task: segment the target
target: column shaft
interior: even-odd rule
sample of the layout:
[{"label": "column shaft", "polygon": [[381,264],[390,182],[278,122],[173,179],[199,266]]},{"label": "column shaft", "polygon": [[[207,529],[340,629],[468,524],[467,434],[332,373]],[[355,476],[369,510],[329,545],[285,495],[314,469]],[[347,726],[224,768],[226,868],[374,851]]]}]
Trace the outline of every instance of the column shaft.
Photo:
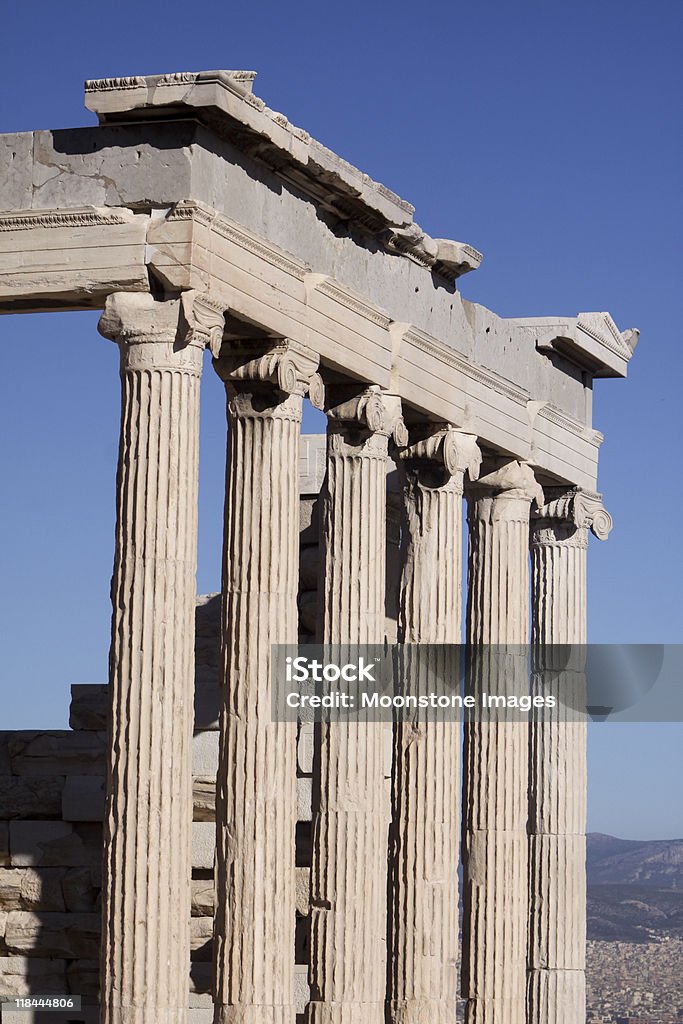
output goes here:
[{"label": "column shaft", "polygon": [[[307,1019],[310,1024],[383,1024],[385,985],[386,862],[389,803],[383,772],[384,730],[378,722],[358,721],[317,724],[313,803],[314,812],[311,882],[310,1000]],[[331,415],[328,437],[327,473],[322,496],[322,538],[324,555],[320,592],[322,599],[322,639],[325,644],[382,643],[384,633],[386,480],[388,439],[383,431],[383,412],[380,397],[372,392],[352,407],[359,415],[353,422]]]},{"label": "column shaft", "polygon": [[[528,727],[523,723],[476,721],[466,725],[464,748],[463,828],[464,903],[462,993],[466,999],[466,1024],[524,1024],[525,1016],[528,863],[527,844]],[[529,467],[512,462],[489,472],[469,491],[469,547],[468,642],[473,645],[471,666],[473,690],[511,694],[528,691],[528,678],[523,646],[528,642],[529,604],[528,538],[530,502],[538,491]]]},{"label": "column shaft", "polygon": [[273,357],[280,367],[279,384],[268,379],[270,355],[237,370],[235,358],[229,354],[215,363],[226,384],[228,425],[223,583],[223,695],[217,797],[217,909],[215,921],[216,1024],[290,1024],[294,1023],[296,762],[296,724],[272,720],[271,644],[296,643],[299,521],[298,484],[299,439],[303,389],[299,384],[295,367],[283,352]]},{"label": "column shaft", "polygon": [[192,792],[191,751],[193,715],[194,615],[197,527],[198,416],[202,346],[193,344],[178,350],[175,346],[179,302],[154,302],[149,295],[119,295],[110,297],[99,330],[120,341],[121,353],[122,409],[117,486],[116,550],[112,588],[113,613],[110,676],[112,707],[104,839],[102,978],[102,1020],[107,1024],[179,1024],[187,1018],[189,977]]},{"label": "column shaft", "polygon": [[[427,721],[402,717],[394,723],[392,778],[392,819],[390,831],[387,999],[387,1015],[392,1024],[450,1024],[454,1020],[457,989],[456,968],[458,937],[458,876],[460,825],[460,727],[458,721]],[[403,663],[410,692],[428,692],[453,664],[453,651],[438,646],[460,644],[461,612],[462,519],[464,458],[450,465],[452,473],[441,464],[446,444],[457,454],[469,456],[473,476],[479,464],[474,439],[449,429],[401,453],[405,469],[403,541],[404,552],[399,621],[399,641],[405,645]],[[431,459],[420,458],[429,444]]]},{"label": "column shaft", "polygon": [[[531,534],[532,594],[532,635],[535,663],[534,686],[556,696],[555,710],[534,714],[531,727],[529,793],[530,908],[528,966],[528,1024],[571,1024],[585,1018],[586,878],[585,868],[586,778],[586,725],[575,712],[585,703],[585,681],[582,646],[586,641],[586,569],[587,529],[560,517],[534,519]],[[553,667],[564,661],[569,652],[553,652],[553,645],[576,645],[566,666],[559,672]]]}]

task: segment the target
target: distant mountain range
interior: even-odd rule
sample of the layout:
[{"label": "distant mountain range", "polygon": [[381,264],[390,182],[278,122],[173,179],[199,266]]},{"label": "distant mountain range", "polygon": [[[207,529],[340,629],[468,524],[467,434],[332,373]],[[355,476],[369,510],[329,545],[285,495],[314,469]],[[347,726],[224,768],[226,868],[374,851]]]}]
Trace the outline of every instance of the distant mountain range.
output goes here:
[{"label": "distant mountain range", "polygon": [[683,938],[683,839],[646,841],[625,840],[593,832],[587,838],[588,916],[588,939],[630,942],[653,942],[667,935]]}]

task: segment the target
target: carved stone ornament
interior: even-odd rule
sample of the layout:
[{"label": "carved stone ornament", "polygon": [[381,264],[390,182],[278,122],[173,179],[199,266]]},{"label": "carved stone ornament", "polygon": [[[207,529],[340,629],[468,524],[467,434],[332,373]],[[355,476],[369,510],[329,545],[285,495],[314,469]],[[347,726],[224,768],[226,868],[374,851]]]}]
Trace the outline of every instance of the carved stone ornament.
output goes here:
[{"label": "carved stone ornament", "polygon": [[431,463],[435,461],[440,463],[449,476],[467,472],[470,480],[474,481],[478,479],[482,458],[475,435],[463,433],[453,426],[448,425],[405,448],[400,458],[415,463]]},{"label": "carved stone ornament", "polygon": [[215,358],[219,355],[224,333],[226,308],[221,304],[196,291],[189,291],[182,294],[181,301],[182,312],[188,334],[208,347]]},{"label": "carved stone ornament", "polygon": [[358,395],[327,409],[327,416],[333,421],[356,423],[373,433],[389,434],[391,430],[387,428],[387,413],[381,392],[378,387],[369,387]]},{"label": "carved stone ornament", "polygon": [[214,364],[219,376],[227,383],[237,385],[244,383],[271,385],[283,395],[297,394],[302,395],[312,390],[312,400],[315,405],[323,400],[321,381],[316,380],[319,356],[303,344],[287,339],[258,338],[231,344],[223,347],[220,357],[214,360]]},{"label": "carved stone ornament", "polygon": [[559,519],[568,521],[579,529],[589,529],[600,540],[606,540],[613,526],[613,519],[602,503],[602,495],[577,488],[566,490],[559,488],[546,488],[544,501],[532,514],[534,519]]}]

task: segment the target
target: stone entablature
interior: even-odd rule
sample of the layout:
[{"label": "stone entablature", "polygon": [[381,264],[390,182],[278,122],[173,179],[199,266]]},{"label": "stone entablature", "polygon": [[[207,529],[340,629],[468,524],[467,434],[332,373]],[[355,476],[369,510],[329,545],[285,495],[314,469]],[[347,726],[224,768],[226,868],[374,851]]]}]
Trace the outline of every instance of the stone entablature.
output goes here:
[{"label": "stone entablature", "polygon": [[312,347],[324,365],[394,392],[419,416],[452,422],[494,449],[506,451],[538,467],[549,479],[595,489],[600,435],[592,426],[591,386],[594,376],[624,375],[638,332],[620,333],[607,313],[582,314],[572,318],[505,319],[463,299],[439,268],[438,252],[453,254],[460,244],[426,238],[412,222],[412,208],[265,107],[251,92],[252,73],[212,72],[88,82],[87,101],[104,122],[99,127],[0,136],[0,311],[101,307],[111,291],[149,290],[151,280],[171,294],[198,289],[223,306],[234,320]]}]

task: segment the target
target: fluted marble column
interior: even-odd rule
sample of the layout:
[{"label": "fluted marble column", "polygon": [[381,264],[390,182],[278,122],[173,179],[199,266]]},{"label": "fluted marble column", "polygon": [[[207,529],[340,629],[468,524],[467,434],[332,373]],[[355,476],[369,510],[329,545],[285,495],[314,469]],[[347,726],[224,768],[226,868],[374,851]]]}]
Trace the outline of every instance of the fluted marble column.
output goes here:
[{"label": "fluted marble column", "polygon": [[113,616],[110,660],[111,718],[104,839],[103,919],[101,1020],[107,1024],[179,1024],[187,1018],[189,980],[192,792],[191,745],[193,721],[193,687],[199,398],[202,351],[210,333],[222,336],[223,316],[219,309],[205,306],[204,330],[191,330],[189,300],[155,301],[149,294],[110,295],[99,325],[101,333],[119,343],[121,355],[122,409],[117,485],[116,551],[112,587]]},{"label": "fluted marble column", "polygon": [[228,425],[223,583],[223,700],[217,792],[217,908],[215,920],[215,1024],[293,1024],[295,1017],[294,984],[296,773],[296,724],[272,720],[271,644],[297,643],[297,607],[299,524],[298,471],[302,397],[314,376],[318,359],[307,349],[289,342],[274,344],[263,340],[238,347],[226,343],[215,367],[226,384]]},{"label": "fluted marble column", "polygon": [[[527,917],[528,913],[527,842],[528,727],[526,723],[474,721],[466,725],[464,741],[463,836],[464,895],[462,993],[466,1001],[466,1024],[525,1024]],[[519,645],[528,644],[529,616],[528,538],[530,507],[533,500],[543,498],[530,467],[522,463],[498,461],[484,466],[482,478],[468,489],[469,554],[467,632],[473,649],[471,665],[473,690],[512,694],[528,691],[527,660]]]},{"label": "fluted marble column", "polygon": [[[311,882],[310,1001],[307,1012],[307,1024],[383,1024],[385,988],[386,861],[389,802],[383,775],[384,728],[375,721],[317,723],[313,789],[313,837]],[[372,389],[329,408],[327,471],[322,493],[322,531],[323,559],[320,585],[322,642],[328,644],[380,644],[384,639],[385,585],[386,483],[389,415],[379,391]]]},{"label": "fluted marble column", "polygon": [[[534,713],[531,726],[529,778],[529,877],[528,1024],[574,1024],[585,1019],[586,877],[586,723],[577,712],[585,703],[586,583],[586,558],[589,527],[604,540],[612,524],[598,496],[575,490],[563,493],[551,488],[546,493],[546,502],[533,515],[531,527],[532,601],[532,639],[534,651],[534,686],[557,701],[554,709]],[[574,645],[558,649],[552,645]]]},{"label": "fluted marble column", "polygon": [[[454,1024],[457,992],[456,966],[458,939],[458,877],[460,822],[460,729],[458,721],[421,721],[417,717],[395,721],[392,772],[392,817],[389,848],[388,966],[387,1017],[392,1024]],[[475,438],[450,428],[438,430],[411,444],[400,456],[405,469],[403,541],[404,555],[399,617],[399,642],[406,644],[404,668],[410,693],[429,691],[433,680],[454,665],[447,649],[431,646],[428,652],[413,645],[460,645],[463,477],[466,470],[476,480],[481,459]]]}]

